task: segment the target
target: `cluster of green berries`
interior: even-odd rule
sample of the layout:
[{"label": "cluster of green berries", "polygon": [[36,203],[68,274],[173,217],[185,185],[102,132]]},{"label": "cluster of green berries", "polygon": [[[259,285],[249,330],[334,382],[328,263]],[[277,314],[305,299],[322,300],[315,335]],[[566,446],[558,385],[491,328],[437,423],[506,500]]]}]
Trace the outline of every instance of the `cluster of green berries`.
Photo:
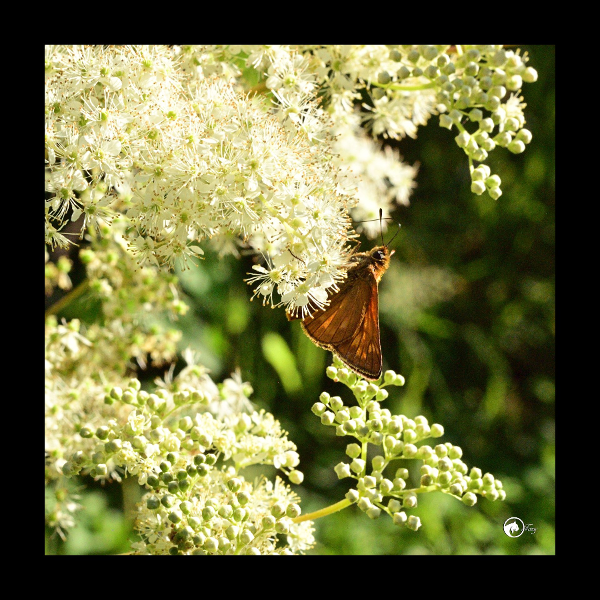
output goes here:
[{"label": "cluster of green berries", "polygon": [[390,50],[390,58],[401,65],[395,73],[383,72],[379,74],[375,97],[403,91],[402,82],[410,78],[425,78],[436,91],[436,99],[440,125],[448,129],[457,128],[456,144],[463,149],[469,159],[472,182],[471,191],[479,195],[486,191],[495,200],[501,195],[500,178],[496,175],[492,175],[487,165],[473,166],[473,161],[483,163],[497,146],[506,148],[514,154],[522,153],[533,138],[531,132],[524,128],[525,121],[520,100],[515,94],[508,99],[509,92],[518,93],[524,83],[534,83],[537,79],[537,71],[526,64],[528,59],[517,52],[498,46],[463,46],[459,55],[447,46],[422,45],[417,47],[401,46]]},{"label": "cluster of green berries", "polygon": [[[335,468],[338,478],[354,478],[358,484],[346,494],[346,498],[354,503],[371,518],[376,519],[384,512],[391,516],[395,524],[404,525],[416,531],[421,524],[417,516],[407,516],[405,510],[417,507],[417,493],[437,491],[453,495],[469,506],[475,505],[477,493],[491,500],[505,499],[502,482],[489,473],[483,475],[478,467],[470,470],[463,461],[461,448],[448,443],[433,446],[421,443],[430,438],[439,438],[445,433],[441,424],[430,425],[424,415],[411,419],[403,415],[393,415],[379,404],[389,396],[383,385],[403,385],[405,379],[391,371],[386,371],[383,384],[368,383],[346,369],[333,366],[328,369],[329,376],[347,385],[355,394],[358,404],[347,408],[339,396],[331,396],[324,392],[311,409],[324,425],[335,427],[337,436],[349,435],[355,437],[358,443],[347,444],[346,452],[350,462],[340,462]],[[397,466],[397,461],[417,459],[422,461],[419,486],[409,487],[409,472],[407,468]],[[368,443],[380,448],[380,454],[371,459],[370,470],[367,458]]]},{"label": "cluster of green berries", "polygon": [[[83,438],[96,440],[97,444],[92,452],[77,451],[64,463],[63,472],[67,477],[86,472],[95,478],[108,478],[116,468],[137,476],[149,491],[138,508],[138,528],[147,551],[151,553],[194,554],[260,554],[262,549],[269,552],[288,553],[290,548],[276,544],[278,535],[288,535],[294,518],[300,516],[300,506],[281,493],[270,493],[267,483],[252,484],[234,469],[217,463],[225,442],[218,439],[221,434],[213,417],[208,413],[202,413],[204,422],[185,415],[166,428],[165,419],[174,409],[188,405],[208,405],[211,399],[198,391],[170,393],[160,388],[156,393],[145,393],[137,379],[132,379],[126,389],[113,387],[104,399],[107,404],[118,402],[134,407],[125,424],[119,427],[115,419],[98,428],[81,427],[77,433]],[[248,428],[249,415],[241,414],[231,426],[239,434]],[[289,463],[298,464],[293,452],[284,453],[280,466],[287,469],[286,456],[290,456]],[[290,478],[301,481],[301,472],[293,470]]]},{"label": "cluster of green berries", "polygon": [[[201,482],[214,462],[210,459],[215,455],[201,455],[196,455],[186,469],[178,469],[174,479],[172,469],[167,469],[156,479],[148,483],[154,486],[153,491],[145,496],[145,509],[154,513],[156,523],[163,523],[163,539],[168,538],[172,543],[168,550],[170,554],[261,554],[261,546],[270,547],[278,535],[285,536],[289,534],[293,519],[300,515],[300,506],[295,503],[274,502],[269,508],[263,507],[257,513],[251,486],[242,476],[219,472],[217,477],[211,478],[210,485]],[[157,543],[147,538],[147,548],[153,554],[156,550]],[[282,548],[282,553],[287,553],[288,549]],[[206,497],[210,489],[212,496]]]}]

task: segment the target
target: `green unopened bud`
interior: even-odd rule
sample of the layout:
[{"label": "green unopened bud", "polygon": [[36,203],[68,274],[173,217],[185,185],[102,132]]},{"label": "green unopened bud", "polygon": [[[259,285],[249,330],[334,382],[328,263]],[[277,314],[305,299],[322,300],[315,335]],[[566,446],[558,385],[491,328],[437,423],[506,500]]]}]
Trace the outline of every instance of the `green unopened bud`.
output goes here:
[{"label": "green unopened bud", "polygon": [[395,512],[393,515],[393,521],[395,525],[405,525],[406,522],[408,517],[404,511],[400,511],[402,512]]},{"label": "green unopened bud", "polygon": [[377,507],[373,506],[366,511],[366,514],[372,519],[376,519],[380,516],[381,512],[381,509]]},{"label": "green unopened bud", "polygon": [[462,500],[464,504],[470,507],[474,506],[477,502],[477,498],[475,494],[471,492],[467,492],[467,493],[463,495]]},{"label": "green unopened bud", "polygon": [[350,467],[347,463],[342,462],[340,463],[334,467],[334,471],[335,471],[339,479],[344,479],[342,478],[350,477],[352,474]]},{"label": "green unopened bud", "polygon": [[290,482],[291,482],[298,485],[302,483],[304,479],[304,475],[301,471],[295,470],[294,470],[290,472],[289,477]]}]

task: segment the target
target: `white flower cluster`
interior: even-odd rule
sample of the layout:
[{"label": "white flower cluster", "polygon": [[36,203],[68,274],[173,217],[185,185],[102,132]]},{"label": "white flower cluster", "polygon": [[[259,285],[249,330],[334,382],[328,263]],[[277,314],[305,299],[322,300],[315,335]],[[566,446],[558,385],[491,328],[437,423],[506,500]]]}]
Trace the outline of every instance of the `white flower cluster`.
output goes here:
[{"label": "white flower cluster", "polygon": [[129,221],[126,238],[140,263],[167,264],[204,254],[197,242],[209,237],[239,237],[277,262],[281,277],[277,280],[277,292],[291,311],[327,297],[325,290],[342,277],[348,249],[344,246],[350,229],[348,208],[354,201],[333,163],[327,118],[310,97],[283,116],[267,111],[262,101],[239,94],[225,78],[192,79],[178,67],[174,50],[160,47],[91,48],[53,47],[47,50],[46,117],[47,191],[52,195],[46,204],[47,242],[51,245],[68,243],[60,230],[66,219],[84,217],[84,226],[97,226],[119,210]]},{"label": "white flower cluster", "polygon": [[[416,136],[417,128],[439,112],[441,126],[460,130],[455,140],[468,156],[474,193],[500,196],[500,179],[483,162],[496,145],[521,153],[532,136],[524,127],[523,104],[518,94],[522,82],[535,81],[537,74],[518,52],[495,46],[300,45],[296,46],[139,46],[111,47],[49,46],[46,52],[46,242],[51,246],[69,244],[63,228],[68,221],[82,220],[82,227],[98,227],[120,212],[129,221],[125,238],[141,264],[170,265],[203,255],[202,242],[209,238],[220,252],[234,252],[243,243],[264,255],[266,263],[250,281],[264,301],[302,315],[323,304],[345,274],[352,233],[350,215],[358,222],[375,218],[380,207],[388,215],[394,203],[407,205],[417,169],[403,165],[391,150],[383,151],[360,132],[363,124],[375,135],[397,139]],[[362,227],[371,237],[377,233],[377,224]],[[468,131],[469,121],[479,129]]]},{"label": "white flower cluster", "polygon": [[244,479],[243,469],[253,465],[271,465],[286,474],[293,483],[300,483],[304,476],[295,467],[300,463],[296,448],[273,416],[263,411],[236,412],[216,410],[224,417],[216,417],[208,411],[217,403],[239,406],[240,396],[250,405],[246,394],[252,390],[237,377],[225,381],[220,391],[200,365],[191,364],[171,382],[165,381],[153,394],[143,391],[138,380],[129,380],[125,387],[114,386],[103,399],[104,404],[113,410],[114,418],[105,418],[103,424],[96,425],[96,414],[81,415],[71,434],[80,447],[58,463],[65,477],[86,473],[97,479],[118,478],[123,474],[134,476],[147,491],[139,506],[136,526],[143,540],[132,547],[138,553],[262,554],[303,552],[314,544],[312,524],[293,522],[300,515],[299,498],[277,477],[274,483],[264,478],[251,482]]},{"label": "white flower cluster", "polygon": [[[362,102],[361,122],[376,135],[397,139],[416,136],[418,127],[426,124],[432,115],[440,114],[440,125],[449,128],[456,126],[459,132],[454,141],[467,153],[471,170],[473,193],[480,194],[486,191],[495,200],[501,195],[500,180],[485,163],[475,167],[473,161],[484,163],[495,146],[504,147],[514,153],[522,153],[531,139],[531,133],[524,128],[523,102],[519,94],[522,84],[537,81],[537,71],[526,64],[529,58],[518,50],[505,49],[502,45],[388,45],[332,45],[328,46],[294,46],[305,60],[297,61],[298,67],[293,73],[279,66],[285,53],[280,46],[248,46],[239,48],[249,54],[246,64],[268,65],[269,73],[285,72],[286,76],[270,76],[266,83],[280,96],[282,86],[286,91],[318,85],[328,103],[328,111],[337,127],[347,122],[362,94],[367,94],[368,102]],[[375,173],[364,173],[367,184],[380,184],[383,178]]]}]

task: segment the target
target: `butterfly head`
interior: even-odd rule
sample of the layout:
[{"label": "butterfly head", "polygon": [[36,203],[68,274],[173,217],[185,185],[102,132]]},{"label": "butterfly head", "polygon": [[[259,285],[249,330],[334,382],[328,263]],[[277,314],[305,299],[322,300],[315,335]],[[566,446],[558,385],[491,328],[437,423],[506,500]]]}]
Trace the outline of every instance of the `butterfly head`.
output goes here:
[{"label": "butterfly head", "polygon": [[370,251],[367,254],[373,267],[377,281],[379,281],[389,266],[391,257],[394,254],[395,250],[391,250],[385,245],[374,248]]}]

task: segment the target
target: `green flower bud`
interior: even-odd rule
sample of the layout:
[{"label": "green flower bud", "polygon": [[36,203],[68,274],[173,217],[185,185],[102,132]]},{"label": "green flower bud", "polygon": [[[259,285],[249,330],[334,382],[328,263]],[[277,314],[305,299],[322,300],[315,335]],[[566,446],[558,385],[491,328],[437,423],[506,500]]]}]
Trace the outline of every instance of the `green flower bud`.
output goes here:
[{"label": "green flower bud", "polygon": [[119,387],[113,387],[109,393],[110,397],[117,401],[121,399],[123,392],[121,388]]},{"label": "green flower bud", "polygon": [[193,424],[193,423],[192,419],[188,416],[186,416],[179,420],[179,428],[186,432],[188,431],[192,428]]},{"label": "green flower bud", "polygon": [[261,520],[262,528],[265,530],[270,530],[274,528],[277,522],[275,518],[271,515],[267,515]]},{"label": "green flower bud", "polygon": [[404,506],[411,509],[416,507],[418,502],[417,496],[416,494],[411,492],[411,493],[406,494],[404,498]]},{"label": "green flower bud", "polygon": [[366,511],[366,514],[372,519],[378,519],[381,513],[381,509],[377,507],[373,506]]},{"label": "green flower bud", "polygon": [[321,423],[324,425],[331,425],[334,423],[335,417],[334,413],[331,412],[331,411],[327,411],[321,415]]},{"label": "green flower bud", "polygon": [[189,515],[193,507],[192,503],[188,501],[184,501],[179,504],[179,508],[182,513],[186,515]]},{"label": "green flower bud", "polygon": [[457,496],[461,496],[463,493],[463,487],[458,483],[453,483],[450,487],[449,492],[450,490],[450,493]]},{"label": "green flower bud", "polygon": [[407,78],[411,75],[411,71],[404,65],[400,67],[396,73],[398,79],[401,81]]},{"label": "green flower bud", "polygon": [[341,410],[344,406],[342,399],[338,396],[334,396],[330,398],[329,405],[331,409],[335,412],[337,412]]},{"label": "green flower bud", "polygon": [[384,478],[385,479],[382,479],[379,485],[379,488],[382,494],[386,495],[390,493],[394,487],[394,486],[393,482],[388,479]]},{"label": "green flower bud", "polygon": [[375,456],[372,460],[372,462],[373,470],[378,471],[379,471],[383,470],[386,464],[385,458],[383,456],[379,455],[380,456]]},{"label": "green flower bud", "polygon": [[[420,459],[426,460],[430,459],[433,455],[433,451],[431,447],[427,445],[424,445],[420,447],[419,446],[416,457]],[[405,456],[406,454],[406,446],[405,448]]]},{"label": "green flower bud", "polygon": [[172,523],[178,523],[182,520],[182,515],[180,511],[171,511],[173,512],[169,513],[168,518]]},{"label": "green flower bud", "polygon": [[241,489],[242,483],[242,481],[238,478],[232,478],[227,482],[227,486],[231,492],[237,492]]},{"label": "green flower bud", "polygon": [[229,539],[226,537],[220,537],[218,540],[218,548],[220,552],[225,553],[231,547],[231,543]]},{"label": "green flower bud", "polygon": [[275,525],[275,531],[280,534],[285,535],[289,534],[289,528],[290,530],[289,523],[286,521],[281,520],[283,521],[277,521]]},{"label": "green flower bud", "polygon": [[311,411],[317,416],[321,416],[326,410],[327,408],[324,403],[318,402],[312,405]]},{"label": "green flower bud", "polygon": [[406,513],[404,511],[400,512],[395,512],[393,515],[393,521],[395,525],[405,525],[406,521],[407,521],[407,517]]},{"label": "green flower bud", "polygon": [[532,133],[528,130],[526,129],[522,129],[518,131],[516,135],[515,140],[521,141],[525,144],[529,144],[531,142],[532,138]]},{"label": "green flower bud", "polygon": [[208,537],[205,541],[203,545],[203,547],[207,552],[212,553],[216,552],[218,548],[218,542],[216,538],[212,537]]},{"label": "green flower bud", "polygon": [[335,420],[339,423],[344,423],[350,419],[350,417],[349,410],[346,408],[342,408],[344,409],[339,410],[335,416]]},{"label": "green flower bud", "polygon": [[357,490],[355,489],[350,489],[345,495],[346,499],[353,503],[357,502],[359,499],[359,494]]},{"label": "green flower bud", "polygon": [[471,139],[470,135],[465,131],[464,131],[455,137],[455,141],[458,146],[462,148],[466,148],[469,143]]},{"label": "green flower bud", "polygon": [[240,535],[240,540],[241,544],[245,545],[250,543],[254,540],[254,536],[250,531],[246,529]]},{"label": "green flower bud", "polygon": [[387,85],[391,81],[391,77],[387,71],[383,71],[378,74],[378,83],[379,83],[383,85]]},{"label": "green flower bud", "polygon": [[123,442],[118,438],[114,438],[116,439],[109,441],[111,442],[106,442],[106,444],[104,444],[104,451],[108,454],[115,454],[113,453],[120,451],[123,446]]},{"label": "green flower bud", "polygon": [[506,79],[506,86],[508,90],[513,91],[518,91],[522,87],[523,81],[520,75],[513,74]]},{"label": "green flower bud", "polygon": [[362,480],[363,487],[366,489],[370,489],[375,487],[377,483],[376,479],[374,477],[370,476],[365,476]]},{"label": "green flower bud", "polygon": [[492,489],[484,489],[482,493],[483,496],[487,499],[491,501],[493,501],[497,500],[499,496],[499,492],[494,488],[490,488]]},{"label": "green flower bud", "polygon": [[439,75],[440,73],[439,69],[435,66],[434,65],[430,65],[425,69],[424,74],[427,78],[431,80],[435,80]]},{"label": "green flower bud", "polygon": [[215,509],[211,506],[205,506],[202,511],[202,516],[205,521],[209,521],[210,520],[214,517],[216,513]]},{"label": "green flower bud", "polygon": [[406,522],[406,527],[414,531],[416,531],[420,528],[421,524],[420,518],[416,516],[412,515],[410,516],[409,516]]},{"label": "green flower bud", "polygon": [[462,498],[463,503],[468,506],[471,507],[475,505],[477,501],[477,498],[475,494],[471,492],[467,492]]},{"label": "green flower bud", "polygon": [[334,467],[334,471],[335,471],[339,479],[344,479],[342,478],[350,477],[352,474],[350,468],[350,467],[347,463],[341,462]]},{"label": "green flower bud", "polygon": [[527,83],[532,83],[538,80],[538,74],[536,70],[535,69],[531,67],[527,67],[523,73],[522,75],[523,81]]},{"label": "green flower bud", "polygon": [[436,480],[436,482],[440,485],[444,487],[448,486],[452,478],[452,474],[450,472],[446,471],[447,472],[440,472]]},{"label": "green flower bud", "polygon": [[109,432],[109,428],[106,426],[101,426],[97,428],[96,433],[96,437],[101,440],[103,440],[107,439]]},{"label": "green flower bud", "polygon": [[270,511],[273,516],[277,519],[278,519],[282,518],[285,514],[285,508],[282,503],[278,502],[271,507]]},{"label": "green flower bud", "polygon": [[488,190],[488,194],[492,199],[497,200],[502,194],[502,192],[500,188],[496,188]]},{"label": "green flower bud", "polygon": [[519,154],[525,151],[525,144],[520,140],[514,140],[508,144],[507,149],[511,152],[515,154]]},{"label": "green flower bud", "polygon": [[423,475],[422,477],[421,475],[420,483],[421,487],[427,487],[433,484],[434,482],[433,477],[430,475]]},{"label": "green flower bud", "polygon": [[364,460],[359,458],[355,458],[352,462],[350,466],[353,471],[358,474],[363,472],[366,466],[366,464]]},{"label": "green flower bud", "polygon": [[74,474],[75,474],[75,466],[72,461],[66,461],[63,465],[61,471],[62,469],[62,473],[66,476],[69,477]]},{"label": "green flower bud", "polygon": [[394,488],[401,491],[405,489],[406,485],[406,480],[402,478],[396,477],[393,481]]},{"label": "green flower bud", "polygon": [[501,178],[497,175],[493,175],[489,177],[488,177],[485,182],[487,188],[490,189],[494,189],[499,187],[501,183]]},{"label": "green flower bud", "polygon": [[357,505],[361,511],[365,512],[369,510],[369,509],[374,507],[372,503],[369,499],[365,497],[361,497],[359,501],[358,500]]},{"label": "green flower bud", "polygon": [[232,519],[237,522],[242,522],[247,520],[248,518],[248,514],[247,510],[241,507],[240,507],[233,509]]},{"label": "green flower bud", "polygon": [[477,195],[481,195],[482,194],[486,191],[486,187],[484,183],[481,181],[473,181],[471,185],[471,192]]},{"label": "green flower bud", "polygon": [[302,483],[304,479],[304,476],[302,472],[298,470],[294,470],[289,473],[289,478],[290,482],[298,485]]}]

